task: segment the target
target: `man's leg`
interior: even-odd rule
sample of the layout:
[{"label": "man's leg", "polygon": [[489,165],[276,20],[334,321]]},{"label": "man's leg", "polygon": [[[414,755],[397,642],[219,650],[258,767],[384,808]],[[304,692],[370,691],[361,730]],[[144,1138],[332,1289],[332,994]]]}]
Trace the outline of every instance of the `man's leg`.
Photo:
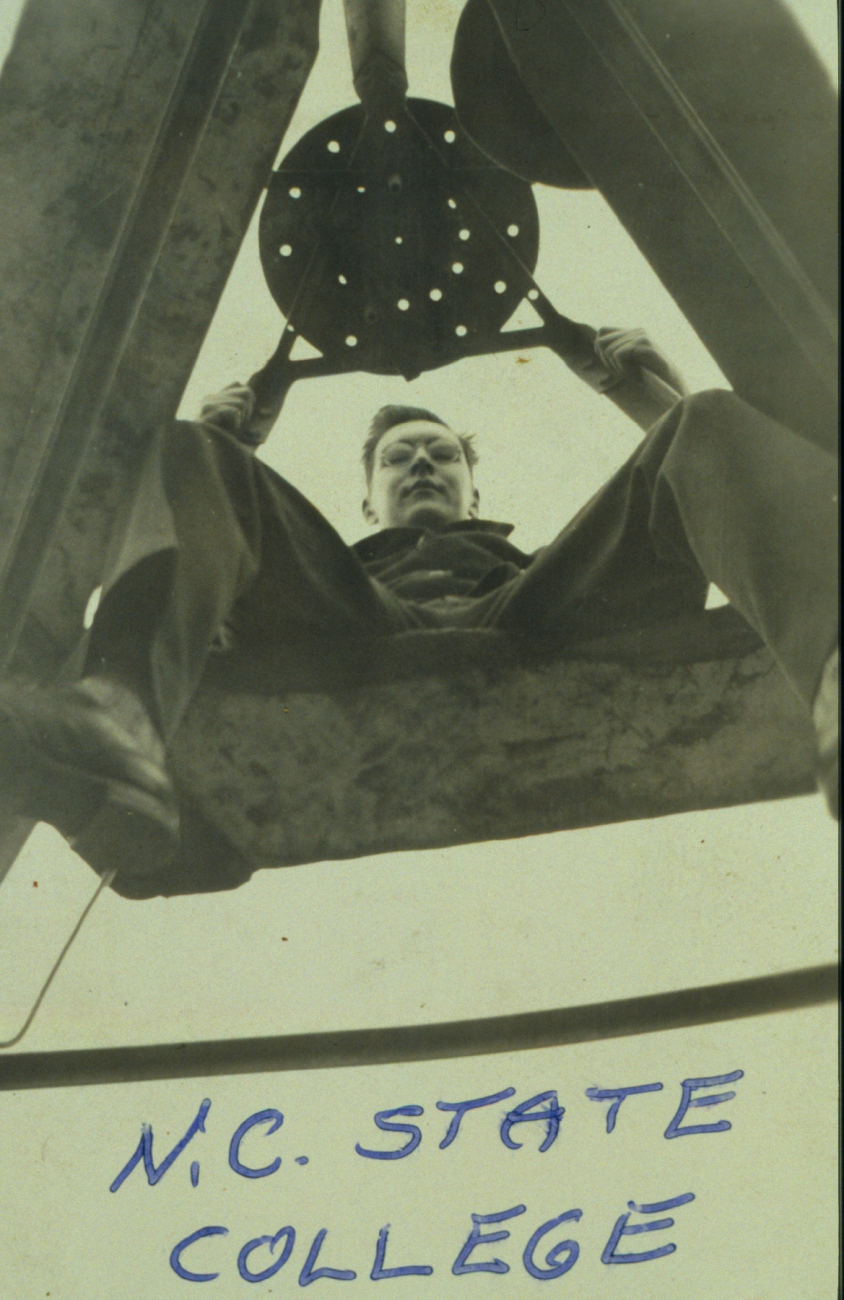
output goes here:
[{"label": "man's leg", "polygon": [[495,618],[500,624],[541,634],[556,633],[570,640],[580,640],[702,607],[708,582],[713,582],[764,639],[797,694],[810,711],[835,670],[829,664],[838,638],[838,508],[836,460],[756,411],[731,393],[714,391],[683,399],[650,433],[638,450],[527,571]]},{"label": "man's leg", "polygon": [[652,527],[656,536],[671,540],[679,517],[687,543],[703,570],[765,640],[794,690],[812,712],[818,739],[818,780],[833,816],[839,816],[838,617],[838,468],[836,459],[762,415],[731,394],[710,392],[688,400],[679,416],[671,445],[656,473]]},{"label": "man's leg", "polygon": [[837,465],[833,458],[751,408],[731,393],[712,391],[684,399],[657,424],[633,456],[592,499],[516,583],[496,622],[539,634],[556,633],[577,641],[703,608],[708,583],[715,583],[768,644],[797,694],[811,708],[825,662],[836,641],[838,624],[837,531]]},{"label": "man's leg", "polygon": [[321,514],[299,492],[231,437],[199,425],[178,423],[164,433],[156,450],[156,465],[137,508],[138,523],[127,538],[117,567],[121,571],[103,599],[93,625],[84,674],[103,674],[126,681],[143,700],[165,740],[171,738],[193,694],[215,637],[233,611],[243,638],[271,643],[282,636],[296,642],[323,635],[337,639],[385,635],[404,626],[401,604],[372,583],[359,561]]},{"label": "man's leg", "polygon": [[731,393],[712,391],[686,399],[661,423],[657,435],[642,452],[642,469],[653,491],[650,527],[658,548],[693,557],[709,581],[717,585],[766,642],[796,693],[810,709],[817,696],[823,669],[838,640],[838,492],[836,459],[753,409]]},{"label": "man's leg", "polygon": [[131,874],[158,867],[178,846],[178,813],[164,765],[164,750],[193,694],[214,636],[238,602],[259,629],[262,622],[302,640],[323,633],[337,638],[383,634],[404,626],[400,604],[375,588],[355,557],[330,526],[302,496],[226,434],[178,422],[157,438],[119,558],[95,618],[82,679],[72,687],[20,695],[0,688],[0,742],[5,766],[22,790],[22,812],[57,825],[86,859],[100,871],[115,863]]}]

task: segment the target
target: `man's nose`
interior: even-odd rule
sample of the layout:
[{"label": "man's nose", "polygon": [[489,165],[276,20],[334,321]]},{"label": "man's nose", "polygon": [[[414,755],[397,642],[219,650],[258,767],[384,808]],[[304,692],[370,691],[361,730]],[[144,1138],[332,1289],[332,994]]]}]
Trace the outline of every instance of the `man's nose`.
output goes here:
[{"label": "man's nose", "polygon": [[432,473],[434,470],[434,465],[424,448],[419,448],[415,453],[411,463],[410,470],[412,474],[419,474]]}]

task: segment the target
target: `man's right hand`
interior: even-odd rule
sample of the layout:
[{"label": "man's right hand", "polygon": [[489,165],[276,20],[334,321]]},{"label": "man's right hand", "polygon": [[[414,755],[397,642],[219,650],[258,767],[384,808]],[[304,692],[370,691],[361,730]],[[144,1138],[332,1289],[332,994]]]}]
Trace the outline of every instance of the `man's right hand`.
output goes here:
[{"label": "man's right hand", "polygon": [[221,391],[205,398],[202,403],[200,413],[200,422],[208,427],[225,433],[241,441],[247,441],[246,437],[255,403],[255,393],[248,384],[233,383]]},{"label": "man's right hand", "polygon": [[[685,382],[677,369],[654,343],[643,329],[600,328],[597,333],[594,346],[596,353],[607,369],[621,381],[626,378],[639,379],[652,394],[654,398],[668,409],[688,393]],[[604,390],[609,391],[611,383]]]}]

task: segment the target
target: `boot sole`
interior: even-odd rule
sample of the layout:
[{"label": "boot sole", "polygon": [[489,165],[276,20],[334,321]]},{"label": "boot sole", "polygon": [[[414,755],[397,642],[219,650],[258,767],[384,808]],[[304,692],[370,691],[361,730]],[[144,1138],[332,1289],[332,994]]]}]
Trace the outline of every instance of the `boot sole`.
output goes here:
[{"label": "boot sole", "polygon": [[79,833],[69,838],[69,845],[101,876],[114,869],[119,877],[157,874],[165,870],[177,855],[180,845],[178,812],[147,792],[132,786],[109,784],[102,804]]},{"label": "boot sole", "polygon": [[119,875],[148,876],[158,874],[177,854],[180,848],[178,807],[169,792],[155,794],[127,782],[111,779],[51,756],[17,720],[13,709],[0,697],[0,735],[0,777],[12,811],[19,815],[54,825],[73,848],[99,875],[115,869]]}]

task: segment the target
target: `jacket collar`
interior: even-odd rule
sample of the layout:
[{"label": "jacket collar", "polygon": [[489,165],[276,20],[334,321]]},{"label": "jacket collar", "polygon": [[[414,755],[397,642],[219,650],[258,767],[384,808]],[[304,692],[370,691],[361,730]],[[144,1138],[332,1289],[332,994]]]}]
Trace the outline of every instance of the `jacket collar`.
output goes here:
[{"label": "jacket collar", "polygon": [[482,519],[470,518],[445,525],[442,529],[435,530],[421,527],[392,527],[383,529],[354,543],[351,549],[365,562],[384,557],[417,541],[424,536],[439,536],[464,532],[479,532],[507,537],[511,534],[514,528],[511,524]]}]

